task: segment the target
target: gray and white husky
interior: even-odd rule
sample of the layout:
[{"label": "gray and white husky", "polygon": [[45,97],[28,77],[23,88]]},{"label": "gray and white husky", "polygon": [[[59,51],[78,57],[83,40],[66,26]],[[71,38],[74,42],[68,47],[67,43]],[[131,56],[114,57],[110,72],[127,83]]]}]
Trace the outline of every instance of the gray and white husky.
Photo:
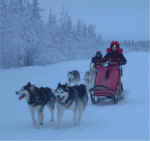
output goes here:
[{"label": "gray and white husky", "polygon": [[87,84],[88,90],[89,90],[93,88],[94,88],[96,76],[96,71],[94,67],[92,68],[90,68],[90,70],[86,72],[85,71],[84,79],[86,86]]},{"label": "gray and white husky", "polygon": [[75,70],[68,72],[67,74],[69,85],[75,84],[73,85],[75,85],[79,84],[80,80],[80,75],[79,71]]},{"label": "gray and white husky", "polygon": [[74,86],[69,86],[66,84],[61,84],[59,83],[55,91],[55,93],[57,104],[57,127],[60,128],[63,116],[64,111],[67,110],[72,110],[73,112],[73,124],[75,125],[79,125],[82,118],[82,115],[87,105],[88,101],[88,96],[86,88],[86,86],[82,84]]},{"label": "gray and white husky", "polygon": [[[21,88],[22,89],[18,91],[15,93],[19,96],[19,100],[23,100],[21,99],[25,98],[29,107],[31,114],[34,127],[40,128],[43,124],[43,117],[44,119],[43,111],[45,106],[47,106],[51,113],[51,121],[55,120],[54,119],[54,110],[56,99],[51,89],[47,87],[41,87],[39,88],[35,86],[29,82],[26,85]],[[35,113],[37,113],[37,121],[35,118]]]}]

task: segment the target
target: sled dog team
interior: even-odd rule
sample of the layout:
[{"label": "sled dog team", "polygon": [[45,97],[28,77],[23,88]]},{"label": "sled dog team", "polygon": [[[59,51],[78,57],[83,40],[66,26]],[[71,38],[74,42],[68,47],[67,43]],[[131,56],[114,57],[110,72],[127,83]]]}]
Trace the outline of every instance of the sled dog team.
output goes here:
[{"label": "sled dog team", "polygon": [[[17,90],[15,94],[19,96],[19,100],[26,99],[28,105],[31,113],[32,122],[34,127],[39,128],[43,126],[43,121],[44,117],[43,110],[44,112],[44,107],[47,106],[51,113],[51,121],[54,121],[54,113],[55,105],[57,108],[57,128],[60,128],[63,116],[64,111],[68,109],[68,110],[72,110],[73,114],[73,123],[75,126],[80,124],[82,117],[84,111],[87,105],[88,101],[88,91],[87,86],[83,84],[79,84],[80,80],[80,74],[77,70],[73,70],[75,71],[68,72],[67,76],[68,78],[68,83],[63,84],[59,83],[58,84],[55,90],[50,89],[52,88],[45,87],[41,87],[39,88],[30,82],[29,82],[18,91]],[[88,77],[86,74],[86,79],[87,81]],[[37,120],[36,117],[36,113],[37,115]]]},{"label": "sled dog team", "polygon": [[[80,73],[76,70],[74,70],[70,72],[67,73],[68,83],[64,84],[58,83],[58,84],[55,90],[50,89],[52,88],[45,87],[41,87],[39,88],[30,82],[29,82],[18,91],[15,93],[20,96],[19,97],[20,100],[24,98],[27,102],[30,110],[33,123],[34,126],[40,128],[43,124],[44,115],[43,114],[44,107],[47,106],[49,109],[51,113],[51,121],[55,120],[54,119],[54,112],[55,104],[57,107],[57,127],[59,128],[61,125],[62,120],[64,111],[68,109],[69,109],[73,111],[73,124],[75,125],[79,125],[81,121],[83,113],[87,105],[88,101],[88,94],[89,92],[94,86],[96,76],[97,66],[103,66],[103,64],[107,62],[110,66],[120,65],[124,65],[128,62],[127,61],[123,54],[123,50],[124,49],[120,48],[120,43],[117,41],[113,41],[110,46],[111,47],[107,49],[107,53],[103,58],[101,52],[97,52],[95,57],[93,57],[91,61],[94,65],[90,67],[90,71],[87,71],[84,76],[84,80],[85,84],[79,84],[80,80]],[[35,115],[37,112],[37,120],[35,119]]]}]

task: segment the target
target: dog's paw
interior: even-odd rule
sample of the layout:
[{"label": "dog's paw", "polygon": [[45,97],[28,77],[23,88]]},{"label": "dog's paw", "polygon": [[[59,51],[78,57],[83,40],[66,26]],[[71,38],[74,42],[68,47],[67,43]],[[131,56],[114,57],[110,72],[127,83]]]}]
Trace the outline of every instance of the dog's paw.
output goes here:
[{"label": "dog's paw", "polygon": [[60,124],[57,124],[56,127],[56,129],[60,129],[61,128]]},{"label": "dog's paw", "polygon": [[41,129],[43,127],[43,123],[39,123],[41,124],[35,124],[34,127],[36,129]]},{"label": "dog's paw", "polygon": [[35,129],[36,127],[36,129],[40,129],[44,126],[40,125],[36,125]]},{"label": "dog's paw", "polygon": [[74,122],[73,123],[73,124],[76,128],[76,126],[80,126],[80,122],[78,121]]},{"label": "dog's paw", "polygon": [[40,129],[40,126],[36,124],[37,125],[33,125],[33,128],[36,129]]},{"label": "dog's paw", "polygon": [[77,126],[79,124],[77,122],[73,122],[73,126]]},{"label": "dog's paw", "polygon": [[33,122],[33,127],[36,128],[37,124],[36,122]]},{"label": "dog's paw", "polygon": [[51,119],[50,122],[51,123],[55,121]]},{"label": "dog's paw", "polygon": [[42,123],[40,123],[40,127],[43,127],[45,125]]}]

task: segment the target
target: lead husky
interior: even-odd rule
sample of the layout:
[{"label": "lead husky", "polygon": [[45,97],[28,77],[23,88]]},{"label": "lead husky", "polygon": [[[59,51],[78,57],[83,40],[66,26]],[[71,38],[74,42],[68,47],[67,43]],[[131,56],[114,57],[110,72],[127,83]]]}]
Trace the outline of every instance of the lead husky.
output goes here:
[{"label": "lead husky", "polygon": [[56,98],[57,104],[57,113],[58,111],[57,118],[57,125],[58,129],[60,127],[63,116],[64,111],[68,109],[72,110],[74,115],[73,116],[73,121],[74,125],[79,125],[82,118],[83,111],[84,111],[87,105],[88,101],[88,96],[86,88],[86,86],[82,84],[74,86],[69,86],[66,84],[61,84],[59,83],[55,91]]},{"label": "lead husky", "polygon": [[[54,95],[51,89],[46,87],[44,87],[38,88],[34,86],[34,85],[29,82],[24,86],[23,86],[21,90],[17,91],[16,94],[19,95],[19,99],[21,100],[21,99],[25,98],[29,106],[31,113],[33,124],[35,127],[40,128],[43,124],[43,110],[45,106],[46,104],[47,106],[51,112],[51,121],[55,120],[54,119],[54,115],[53,110],[54,112],[55,102],[56,100]],[[38,116],[37,123],[35,117],[35,112],[37,112]]]},{"label": "lead husky", "polygon": [[77,85],[80,81],[80,75],[79,71],[75,70],[68,72],[67,74],[69,85],[73,84]]}]

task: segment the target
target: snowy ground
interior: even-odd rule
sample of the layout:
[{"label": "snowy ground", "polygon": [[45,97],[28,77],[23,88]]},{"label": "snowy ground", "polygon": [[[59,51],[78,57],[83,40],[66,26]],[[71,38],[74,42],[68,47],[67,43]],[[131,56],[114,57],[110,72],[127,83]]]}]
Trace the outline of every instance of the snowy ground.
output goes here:
[{"label": "snowy ground", "polygon": [[73,127],[72,120],[72,111],[65,111],[63,122],[63,126],[61,130],[56,129],[56,120],[53,124],[49,122],[49,117],[50,115],[47,109],[45,109],[45,126],[41,129],[34,129],[30,118],[30,114],[25,101],[18,101],[18,97],[15,95],[15,91],[29,81],[31,81],[38,86],[48,86],[54,89],[59,81],[64,82],[66,79],[66,74],[69,70],[76,69],[80,70],[82,76],[89,66],[89,61],[83,61],[65,62],[54,65],[43,67],[31,67],[18,69],[0,70],[0,92],[1,96],[0,101],[0,140],[9,139],[17,140],[30,139],[61,139],[65,140],[74,139],[99,139],[114,139],[112,140],[120,139],[118,140],[127,139],[138,139],[143,140],[149,138],[148,131],[149,122],[148,121],[148,84],[148,54],[144,53],[131,53],[127,55],[128,60],[128,64],[124,68],[124,72],[123,83],[124,83],[126,99],[122,101],[117,105],[109,103],[103,105],[95,106],[89,104],[83,116],[83,120],[80,127]]}]

